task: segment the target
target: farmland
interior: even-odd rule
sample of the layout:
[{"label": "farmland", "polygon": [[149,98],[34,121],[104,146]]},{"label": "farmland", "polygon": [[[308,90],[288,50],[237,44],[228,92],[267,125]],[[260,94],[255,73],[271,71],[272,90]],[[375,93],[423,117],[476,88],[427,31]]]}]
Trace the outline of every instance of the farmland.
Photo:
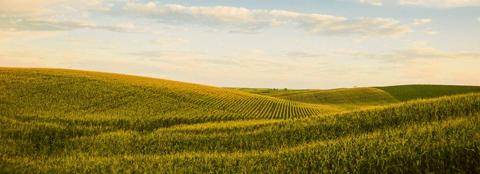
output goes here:
[{"label": "farmland", "polygon": [[480,173],[480,87],[469,86],[421,85],[352,88],[321,90],[307,90],[239,88],[223,88],[166,80],[117,74],[72,70],[50,69],[0,68],[0,151],[0,173],[189,173],[193,172],[208,173],[300,173],[308,171],[327,173],[427,173]]}]

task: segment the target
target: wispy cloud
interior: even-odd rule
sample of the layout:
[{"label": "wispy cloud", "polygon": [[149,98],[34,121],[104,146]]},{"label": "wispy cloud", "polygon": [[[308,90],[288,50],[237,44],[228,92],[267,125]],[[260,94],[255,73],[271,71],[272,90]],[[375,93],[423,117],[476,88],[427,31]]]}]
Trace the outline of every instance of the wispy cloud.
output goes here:
[{"label": "wispy cloud", "polygon": [[475,59],[480,60],[480,52],[476,51],[448,51],[436,48],[430,46],[426,43],[422,42],[415,42],[411,47],[403,49],[394,50],[390,52],[386,53],[379,53],[357,52],[337,52],[340,54],[344,54],[354,56],[356,57],[369,58],[395,64],[399,63],[401,64],[415,60],[430,60],[441,61],[449,59],[450,60],[457,60],[461,62],[465,60],[471,59]]},{"label": "wispy cloud", "polygon": [[1,1],[0,10],[0,14],[4,15],[7,14],[22,14],[26,15],[27,14],[31,15],[36,14],[41,14],[46,13],[49,11],[48,6],[56,3],[61,0],[38,0],[34,1],[28,0],[3,0]]},{"label": "wispy cloud", "polygon": [[452,8],[461,7],[476,6],[480,6],[480,0],[399,0],[399,5],[416,6],[432,7],[437,8]]},{"label": "wispy cloud", "polygon": [[88,11],[93,10],[98,11],[106,8],[102,2],[97,0],[87,0],[79,2],[75,1],[59,0],[40,0],[36,1],[24,0],[7,0],[1,1],[0,10],[0,31],[8,31],[12,32],[17,31],[57,31],[77,29],[98,29],[121,32],[129,31],[133,30],[132,25],[126,25],[122,24],[116,25],[106,25],[98,24],[92,20],[88,19]]},{"label": "wispy cloud", "polygon": [[[436,48],[422,42],[416,42],[413,47],[395,50],[391,50],[383,53],[375,52],[357,52],[348,50],[337,52],[341,58],[346,56],[371,62],[368,68],[372,71],[366,78],[374,78],[379,76],[376,74],[388,74],[387,76],[399,78],[388,82],[393,84],[406,83],[423,83],[446,84],[480,85],[480,81],[477,78],[480,74],[477,67],[480,62],[480,52],[475,50],[467,51],[449,51]],[[386,83],[386,77],[381,80]],[[360,68],[355,66],[356,72]]]},{"label": "wispy cloud", "polygon": [[198,6],[186,6],[175,4],[157,4],[152,1],[147,3],[127,3],[123,9],[124,10],[134,15],[142,15],[147,18],[151,18],[160,22],[179,23],[191,23],[203,25],[209,25],[222,26],[236,31],[257,30],[268,27],[287,25],[292,25],[297,26],[311,33],[317,34],[338,35],[353,34],[371,36],[375,35],[384,36],[393,36],[405,34],[412,30],[409,26],[394,19],[386,18],[369,18],[365,17],[355,18],[346,18],[348,17],[311,13],[304,13],[281,10],[271,10],[251,9],[235,7],[219,6],[208,7]]},{"label": "wispy cloud", "polygon": [[[316,12],[281,10],[286,4],[273,5],[268,9],[257,9],[228,6],[215,6],[216,1],[205,1],[205,6],[170,4],[140,0],[91,0],[81,1],[59,0],[0,0],[0,66],[63,67],[149,75],[164,78],[225,86],[303,87],[307,88],[324,87],[343,87],[357,85],[380,85],[385,84],[451,82],[478,84],[480,56],[480,50],[464,51],[460,49],[476,48],[471,40],[477,33],[470,24],[479,20],[477,15],[459,16],[459,20],[471,21],[457,24],[466,30],[459,34],[444,24],[450,19],[430,13],[439,9],[420,9],[420,13],[402,15],[404,8],[391,8],[399,20],[390,18],[332,15],[345,12],[334,8],[328,9],[333,14],[324,14],[321,8],[302,9]],[[406,1],[401,5],[445,8],[468,6],[476,6],[467,0],[462,4],[443,1]],[[400,0],[389,1],[377,0],[362,0],[363,3],[380,6],[400,4]],[[437,48],[424,44],[415,44],[411,47],[404,48],[411,40],[420,40],[434,41]],[[366,10],[378,10],[367,14],[384,13],[383,7],[373,8],[360,7],[357,12],[348,14],[362,13]],[[447,37],[424,37],[424,35],[434,35],[438,31]],[[231,32],[259,33],[255,35],[230,34]],[[445,15],[454,15],[458,10],[445,10]],[[365,39],[360,42],[351,42],[358,38]],[[247,5],[253,7],[260,7],[256,3]],[[390,38],[396,36],[405,36],[400,38]],[[451,49],[449,44],[456,44]],[[334,50],[345,50],[339,53]]]},{"label": "wispy cloud", "polygon": [[[480,6],[480,1],[478,0],[396,0],[392,1],[397,4],[397,5],[406,6],[414,6],[432,8],[449,8],[470,7],[476,7]],[[360,3],[372,5],[377,6],[382,6],[385,2],[393,2],[391,1],[383,0],[358,0]]]},{"label": "wispy cloud", "polygon": [[0,17],[0,30],[15,31],[59,31],[77,29],[99,29],[113,31],[118,32],[122,32],[131,31],[135,26],[129,25],[99,25],[92,21],[86,20],[66,20],[44,19],[36,19],[25,17],[20,17],[18,18],[9,16]]},{"label": "wispy cloud", "polygon": [[366,17],[351,18],[333,15],[312,13],[305,13],[282,10],[249,9],[247,8],[223,6],[188,6],[176,4],[158,4],[154,2],[148,2],[142,3],[130,1],[124,2],[116,2],[116,8],[111,8],[111,4],[104,2],[91,0],[81,3],[60,0],[36,1],[30,4],[27,1],[21,0],[19,1],[9,1],[0,7],[0,29],[4,30],[20,30],[49,31],[68,30],[80,28],[99,29],[114,31],[132,31],[132,26],[104,24],[99,24],[88,17],[82,18],[65,18],[62,12],[75,7],[76,11],[68,13],[81,13],[77,10],[82,10],[88,16],[89,11],[96,12],[101,11],[105,13],[120,14],[129,14],[133,16],[156,21],[163,24],[176,25],[197,25],[219,29],[225,29],[231,32],[250,33],[254,33],[269,27],[290,26],[295,26],[309,33],[323,35],[350,35],[373,36],[398,36],[412,31],[411,26],[394,19],[377,17],[378,18]]},{"label": "wispy cloud", "polygon": [[432,36],[433,35],[437,35],[438,33],[439,32],[432,29],[427,29],[423,31],[424,34]]},{"label": "wispy cloud", "polygon": [[423,18],[421,19],[414,19],[414,23],[412,24],[417,25],[424,25],[432,22],[432,20],[428,18]]},{"label": "wispy cloud", "polygon": [[222,6],[208,7],[186,6],[174,4],[158,5],[153,2],[149,2],[144,4],[138,3],[127,3],[123,9],[141,12],[155,14],[159,16],[174,15],[175,17],[194,18],[201,19],[199,20],[205,19],[214,20],[218,22],[230,23],[247,22],[254,22],[254,14],[250,10],[245,8],[231,7]]},{"label": "wispy cloud", "polygon": [[88,9],[94,9],[98,10],[106,8],[104,1],[100,0],[84,0],[80,1],[60,0],[2,0],[0,7],[0,15],[6,15],[29,16],[45,16],[57,14],[60,12],[59,9],[64,8],[73,8],[77,10]]},{"label": "wispy cloud", "polygon": [[398,59],[408,60],[409,59],[455,59],[459,60],[466,59],[480,59],[480,53],[476,52],[468,51],[446,51],[426,46],[417,46],[408,49],[395,51],[395,53],[391,55],[391,58]]},{"label": "wispy cloud", "polygon": [[285,55],[288,57],[294,59],[298,59],[313,58],[323,56],[323,54],[314,53],[301,51],[295,51],[293,52],[289,52]]},{"label": "wispy cloud", "polygon": [[367,4],[375,6],[382,6],[383,4],[382,0],[360,0],[361,3]]}]

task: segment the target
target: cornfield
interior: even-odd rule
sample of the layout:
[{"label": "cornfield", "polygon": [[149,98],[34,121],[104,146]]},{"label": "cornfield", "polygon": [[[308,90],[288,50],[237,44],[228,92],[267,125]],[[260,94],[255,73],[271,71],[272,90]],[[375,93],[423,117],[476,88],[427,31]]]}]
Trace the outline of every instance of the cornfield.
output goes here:
[{"label": "cornfield", "polygon": [[[235,89],[227,89],[180,82],[114,74],[69,70],[0,68],[0,121],[0,173],[221,173],[301,173],[305,172],[326,173],[480,173],[480,93],[473,93],[477,88],[456,89],[455,95],[414,96],[410,93],[408,99],[399,98],[397,93],[377,88],[346,89],[331,91],[297,91],[282,95],[263,95]],[[444,91],[448,86],[436,86]],[[365,91],[376,94],[366,95]]]}]

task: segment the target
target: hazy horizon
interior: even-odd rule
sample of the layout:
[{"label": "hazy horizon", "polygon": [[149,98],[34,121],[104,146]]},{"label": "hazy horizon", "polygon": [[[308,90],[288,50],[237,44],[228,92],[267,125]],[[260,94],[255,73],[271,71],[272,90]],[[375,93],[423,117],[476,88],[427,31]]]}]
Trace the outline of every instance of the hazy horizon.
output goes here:
[{"label": "hazy horizon", "polygon": [[322,1],[306,0],[255,1],[251,0],[239,1],[182,1],[88,0],[80,2],[63,0],[42,0],[38,1],[18,0],[0,1],[0,67],[29,67],[79,69],[137,75],[223,87],[319,89],[360,86],[379,86],[415,84],[480,85],[480,0],[451,1],[437,0],[337,0]]}]

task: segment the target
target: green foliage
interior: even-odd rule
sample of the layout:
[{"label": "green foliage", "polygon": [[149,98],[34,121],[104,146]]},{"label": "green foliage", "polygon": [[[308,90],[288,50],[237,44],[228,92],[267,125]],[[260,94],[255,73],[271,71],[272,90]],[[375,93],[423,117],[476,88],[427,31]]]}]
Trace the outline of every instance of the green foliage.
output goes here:
[{"label": "green foliage", "polygon": [[[480,94],[469,94],[401,102],[391,98],[384,99],[385,93],[375,88],[361,88],[349,91],[345,89],[331,90],[324,94],[308,90],[302,100],[316,95],[311,100],[322,101],[325,97],[329,104],[311,104],[243,92],[233,89],[225,89],[171,81],[101,73],[78,71],[35,69],[12,69],[2,68],[0,72],[0,89],[5,92],[0,95],[0,173],[309,173],[480,173]],[[353,111],[337,109],[345,103],[353,105],[366,105],[377,106]],[[303,94],[290,94],[282,97],[295,97]]]},{"label": "green foliage", "polygon": [[398,101],[387,93],[381,90],[374,88],[353,88],[349,89],[343,89],[321,90],[311,90],[300,93],[296,93],[284,94],[277,97],[281,98],[295,101],[311,103],[322,104],[348,105],[364,106],[377,105],[382,105],[390,103],[394,103]]},{"label": "green foliage", "polygon": [[430,98],[453,95],[471,93],[476,92],[480,92],[480,87],[476,86],[464,86],[442,85],[401,85],[397,86],[393,86],[369,88],[346,88],[323,90],[313,90],[309,89],[299,90],[286,90],[288,91],[262,88],[239,88],[239,90],[251,93],[275,97],[294,101],[318,104],[331,105],[338,106],[345,110],[351,110],[400,102],[401,101],[405,101],[426,98]]},{"label": "green foliage", "polygon": [[288,89],[284,88],[284,90],[280,90],[275,88],[233,88],[231,89],[236,89],[242,91],[250,93],[263,95],[276,97],[285,95],[302,93],[311,91],[313,90],[305,89]]},{"label": "green foliage", "polygon": [[113,74],[80,71],[45,69],[14,69],[2,68],[0,72],[0,87],[4,92],[0,94],[0,115],[15,117],[22,117],[26,119],[38,119],[55,117],[60,121],[85,124],[95,124],[99,120],[113,118],[117,121],[111,122],[111,126],[130,127],[134,124],[144,125],[146,129],[152,129],[161,126],[222,120],[256,119],[275,118],[297,118],[338,111],[338,107],[333,106],[309,104],[241,92],[237,90],[226,89],[172,81]]},{"label": "green foliage", "polygon": [[395,98],[401,101],[405,101],[422,98],[428,98],[444,96],[469,93],[476,92],[480,92],[480,87],[476,86],[464,86],[442,85],[402,85],[398,86],[376,87],[379,89],[381,89],[387,92]]},{"label": "green foliage", "polygon": [[240,88],[240,90],[247,92],[269,96],[287,100],[307,103],[327,105],[340,107],[344,110],[355,110],[359,109],[400,102],[388,93],[380,89],[374,88],[347,88],[324,90],[293,90],[281,91],[268,89],[246,88]]}]

